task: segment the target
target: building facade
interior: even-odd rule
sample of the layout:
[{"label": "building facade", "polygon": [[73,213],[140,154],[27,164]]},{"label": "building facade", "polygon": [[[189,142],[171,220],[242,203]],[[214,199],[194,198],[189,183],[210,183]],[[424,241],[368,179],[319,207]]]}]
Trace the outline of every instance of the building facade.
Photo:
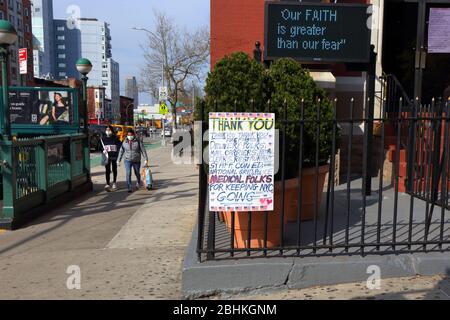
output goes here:
[{"label": "building facade", "polygon": [[53,15],[53,0],[32,0],[32,22],[33,44],[34,76],[37,78],[45,78],[50,79],[55,76],[55,63],[54,28],[53,24],[54,20]]},{"label": "building facade", "polygon": [[97,124],[104,123],[106,119],[105,116],[106,115],[105,110],[105,88],[100,86],[89,86],[88,91],[87,102],[88,106],[89,122],[93,124]]},{"label": "building facade", "polygon": [[[9,20],[16,30],[18,35],[16,43],[9,48],[10,52],[9,65],[9,81],[11,86],[28,86],[33,84],[33,45],[31,0],[4,0],[0,2],[0,19]],[[19,48],[26,48],[28,56],[27,67],[27,75],[20,75],[19,62]]]},{"label": "building facade", "polygon": [[120,97],[120,68],[119,64],[111,58],[107,58],[107,69],[102,69],[102,84],[106,89],[106,96],[111,99],[112,103],[112,116],[111,121],[114,123],[118,123],[121,121],[120,114],[120,104],[121,106]]},{"label": "building facade", "polygon": [[80,57],[84,57],[90,60],[93,64],[93,68],[89,75],[89,85],[105,87],[105,92],[106,98],[111,100],[112,108],[111,113],[106,114],[107,117],[112,116],[109,120],[114,123],[120,121],[120,74],[119,64],[112,59],[111,35],[108,23],[92,19],[81,18],[76,21],[75,26],[68,25],[67,20],[54,20],[56,55],[56,77],[59,78],[71,77],[80,78],[80,75],[76,69],[76,62]]},{"label": "building facade", "polygon": [[134,121],[134,101],[132,98],[124,96],[120,96],[120,124],[125,125],[133,125]]},{"label": "building facade", "polygon": [[134,76],[132,77],[127,77],[125,80],[125,96],[135,99],[134,100],[135,105],[139,105],[139,92],[136,78]]}]

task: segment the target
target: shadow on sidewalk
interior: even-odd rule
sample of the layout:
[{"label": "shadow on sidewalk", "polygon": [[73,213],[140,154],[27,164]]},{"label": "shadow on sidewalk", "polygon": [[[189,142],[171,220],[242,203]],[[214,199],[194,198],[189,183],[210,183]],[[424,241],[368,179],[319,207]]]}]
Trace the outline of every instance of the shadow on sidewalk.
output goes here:
[{"label": "shadow on sidewalk", "polygon": [[[44,215],[43,215],[23,226],[23,228],[18,230],[18,241],[8,246],[2,247],[0,242],[0,255],[4,254],[40,238],[52,233],[54,231],[65,227],[74,220],[89,216],[93,216],[101,214],[110,214],[106,220],[101,218],[97,221],[95,219],[93,224],[89,224],[89,228],[93,228],[102,227],[102,224],[118,222],[128,216],[131,217],[139,208],[147,203],[152,204],[156,204],[161,201],[163,203],[177,199],[181,199],[195,196],[197,187],[195,183],[189,182],[195,175],[188,174],[171,179],[155,180],[155,190],[149,191],[143,189],[131,194],[128,193],[123,181],[119,181],[119,191],[109,193],[104,190],[104,184],[100,182],[95,183],[93,191]],[[20,231],[31,227],[38,227],[37,232],[24,238],[20,238]],[[79,231],[69,229],[68,233],[63,235],[65,237]],[[96,172],[92,176],[99,176],[104,175],[104,172]]]}]

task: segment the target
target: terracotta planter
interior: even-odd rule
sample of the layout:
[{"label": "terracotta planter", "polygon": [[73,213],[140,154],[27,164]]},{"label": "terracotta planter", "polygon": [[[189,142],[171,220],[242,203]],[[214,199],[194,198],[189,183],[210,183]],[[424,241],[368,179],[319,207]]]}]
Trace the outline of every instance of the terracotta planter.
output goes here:
[{"label": "terracotta planter", "polygon": [[[310,168],[302,170],[302,182],[301,189],[302,197],[301,220],[305,221],[314,219],[315,211],[315,192],[314,187],[316,183],[316,168]],[[296,222],[298,218],[298,178],[286,180],[285,205],[285,222]],[[319,176],[317,188],[316,190],[318,195],[318,207],[320,208],[326,178],[329,171],[329,165],[319,167]],[[280,200],[277,200],[278,203]]]},{"label": "terracotta planter", "polygon": [[[310,169],[304,169],[302,173],[302,212],[301,216],[302,220],[310,220],[314,218],[315,208],[314,198],[315,194],[312,187],[315,183],[316,171],[315,167]],[[275,194],[274,211],[268,213],[268,237],[267,242],[268,248],[277,247],[280,243],[281,202],[282,182],[275,182]],[[286,180],[285,191],[285,204],[284,223],[297,221],[298,209],[298,178]],[[248,248],[248,212],[235,212],[235,240],[234,238],[235,248],[241,249]],[[252,212],[251,237],[251,248],[264,248],[264,212]],[[319,168],[318,199],[320,207],[326,177],[330,167],[327,165]],[[219,214],[224,220],[227,227],[230,232],[232,227],[232,212],[224,212]]]},{"label": "terracotta planter", "polygon": [[[248,215],[252,213],[252,219],[251,230],[252,230],[250,246],[252,248],[264,248],[264,240],[265,230],[264,226],[265,212],[254,212],[250,213],[246,212],[235,212],[235,231],[234,242],[235,248],[240,249],[248,248]],[[280,242],[280,213],[270,212],[268,213],[267,240],[267,247],[271,248],[279,246]],[[228,230],[231,234],[232,218],[232,212],[225,212],[223,216]]]}]

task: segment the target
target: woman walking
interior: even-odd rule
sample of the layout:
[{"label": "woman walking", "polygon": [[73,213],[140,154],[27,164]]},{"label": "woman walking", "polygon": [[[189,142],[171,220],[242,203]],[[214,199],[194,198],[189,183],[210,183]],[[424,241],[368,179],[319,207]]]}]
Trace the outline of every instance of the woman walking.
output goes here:
[{"label": "woman walking", "polygon": [[[120,141],[115,133],[113,126],[108,126],[105,133],[107,137],[102,137],[101,142],[104,154],[103,156],[107,158],[105,162],[106,176],[106,183],[105,190],[109,192],[117,190],[117,175],[118,177],[117,163],[119,151],[121,145]],[[113,174],[113,182],[111,186],[111,171]]]},{"label": "woman walking", "polygon": [[132,170],[133,170],[137,179],[137,189],[140,189],[142,186],[142,182],[140,173],[141,165],[141,158],[143,157],[145,161],[145,167],[148,163],[148,157],[145,148],[140,140],[136,137],[136,133],[133,129],[129,129],[128,132],[127,139],[123,143],[120,149],[118,161],[119,165],[123,157],[125,157],[125,163],[127,184],[129,193],[133,193],[132,184]]}]

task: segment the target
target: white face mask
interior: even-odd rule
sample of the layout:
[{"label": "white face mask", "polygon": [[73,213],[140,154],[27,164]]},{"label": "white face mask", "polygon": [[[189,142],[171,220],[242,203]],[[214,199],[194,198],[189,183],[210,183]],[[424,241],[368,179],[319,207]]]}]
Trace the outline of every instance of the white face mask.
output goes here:
[{"label": "white face mask", "polygon": [[110,131],[106,131],[106,135],[109,137],[113,136],[112,135],[112,132]]},{"label": "white face mask", "polygon": [[132,141],[135,140],[135,136],[127,136],[128,140]]}]

